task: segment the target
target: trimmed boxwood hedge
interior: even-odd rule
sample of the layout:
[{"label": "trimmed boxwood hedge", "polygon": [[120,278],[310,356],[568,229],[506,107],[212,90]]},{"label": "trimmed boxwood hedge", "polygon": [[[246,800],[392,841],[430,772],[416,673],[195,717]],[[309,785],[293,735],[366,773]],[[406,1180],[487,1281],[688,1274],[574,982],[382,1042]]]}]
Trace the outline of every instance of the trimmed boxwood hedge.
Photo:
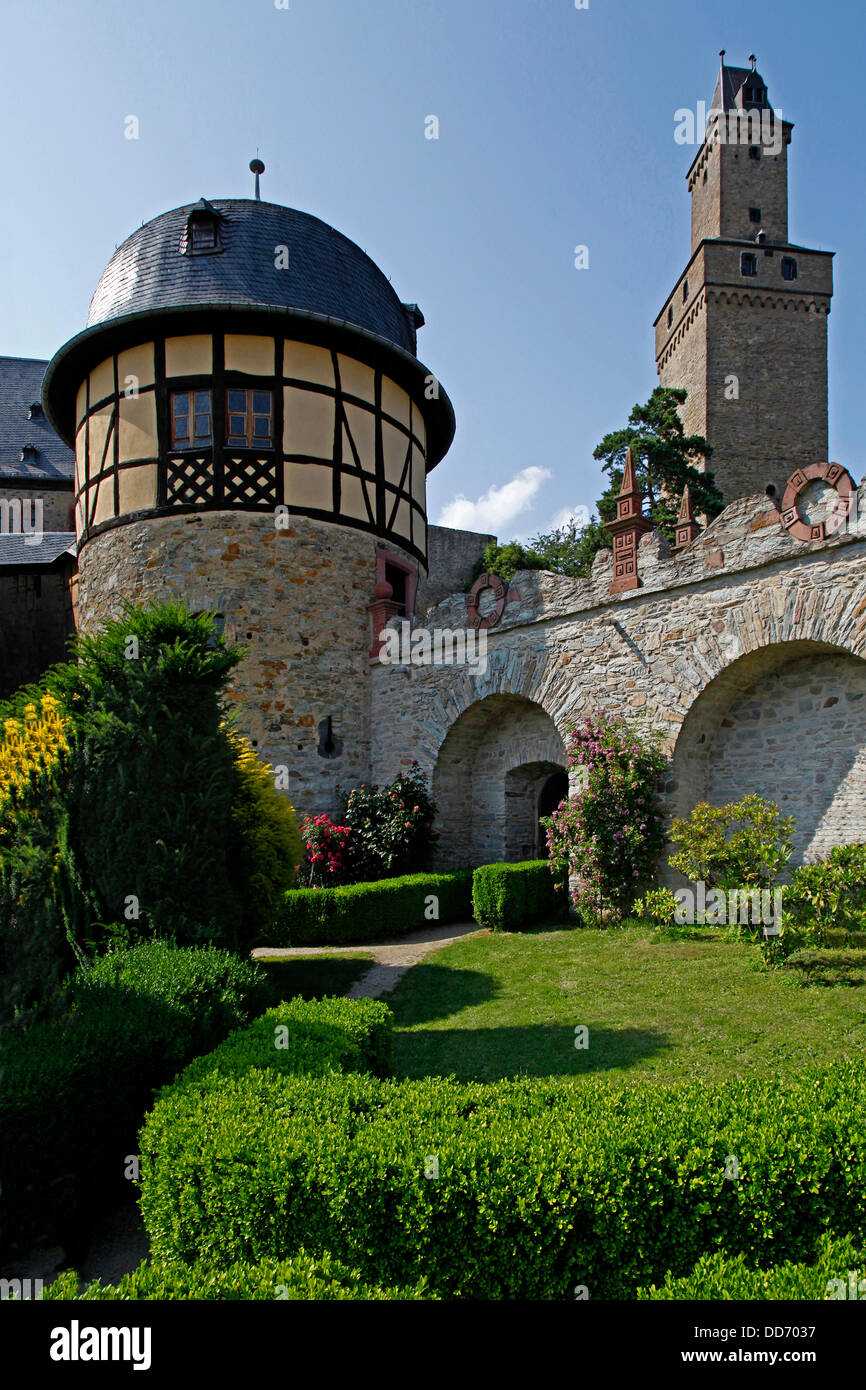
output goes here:
[{"label": "trimmed boxwood hedge", "polygon": [[152,1265],[145,1263],[123,1277],[117,1285],[102,1285],[98,1279],[81,1289],[77,1273],[63,1273],[43,1293],[43,1299],[50,1301],[125,1300],[192,1300],[215,1301],[250,1300],[323,1301],[346,1300],[416,1300],[433,1298],[422,1280],[411,1288],[383,1288],[365,1281],[358,1270],[348,1268],[325,1252],[317,1257],[301,1252],[288,1261],[265,1260],[257,1264],[236,1262],[222,1269],[205,1263]]},{"label": "trimmed boxwood hedge", "polygon": [[291,890],[287,892],[270,940],[264,944],[276,946],[353,943],[389,934],[403,934],[423,928],[429,919],[424,915],[428,897],[434,896],[439,900],[437,921],[470,920],[472,915],[471,891],[472,873],[468,870],[446,873],[417,874],[334,888]]},{"label": "trimmed boxwood hedge", "polygon": [[267,977],[259,967],[215,947],[182,948],[154,940],[101,958],[90,971],[77,973],[65,992],[66,1012],[0,1039],[0,1239],[5,1250],[40,1241],[73,1245],[92,1223],[92,1206],[113,1184],[122,1194],[124,1155],[135,1151],[136,1130],[153,1098],[153,1089],[171,1079],[182,1065],[258,1014],[267,1002]]},{"label": "trimmed boxwood hedge", "polygon": [[[465,1085],[439,1078],[399,1083],[362,1075],[286,1075],[273,1068],[221,1075],[219,1086],[193,1076],[164,1092],[142,1128],[141,1207],[156,1259],[194,1261],[203,1252],[220,1265],[329,1250],[374,1284],[411,1285],[424,1274],[442,1297],[568,1299],[583,1284],[592,1298],[633,1297],[638,1286],[688,1274],[701,1256],[721,1248],[757,1264],[810,1260],[821,1232],[856,1233],[866,1224],[866,1128],[861,1101],[866,1065],[847,1061],[805,1073],[796,1083],[774,1079],[706,1085],[573,1086],[538,1080]],[[730,1154],[739,1161],[739,1179],[725,1178]],[[438,1177],[425,1177],[428,1158],[436,1156]]]},{"label": "trimmed boxwood hedge", "polygon": [[552,874],[547,859],[515,863],[496,863],[481,866],[474,871],[472,883],[472,905],[474,918],[482,927],[507,930],[518,930],[536,923],[560,920],[568,911],[567,893]]},{"label": "trimmed boxwood hedge", "polygon": [[689,1300],[799,1300],[822,1301],[832,1298],[847,1299],[852,1295],[848,1271],[854,1271],[858,1288],[854,1295],[860,1299],[859,1282],[864,1273],[866,1258],[862,1240],[825,1234],[819,1239],[815,1262],[809,1264],[788,1262],[765,1269],[752,1268],[741,1254],[732,1256],[719,1252],[701,1257],[690,1274],[679,1279],[668,1276],[662,1285],[638,1289],[637,1298],[642,1301]]},{"label": "trimmed boxwood hedge", "polygon": [[295,998],[272,1008],[246,1028],[234,1031],[216,1050],[194,1059],[168,1090],[187,1085],[219,1087],[225,1078],[242,1076],[254,1068],[271,1069],[285,1075],[316,1074],[345,1071],[367,1071],[384,1078],[392,1072],[393,1015],[386,1004],[378,1000],[332,997],[314,1001]]}]

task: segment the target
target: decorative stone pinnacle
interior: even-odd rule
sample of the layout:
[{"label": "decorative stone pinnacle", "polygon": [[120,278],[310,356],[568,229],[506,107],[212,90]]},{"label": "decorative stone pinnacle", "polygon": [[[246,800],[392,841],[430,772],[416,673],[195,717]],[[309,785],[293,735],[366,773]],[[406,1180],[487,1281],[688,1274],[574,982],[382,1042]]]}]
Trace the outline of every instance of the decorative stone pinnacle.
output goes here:
[{"label": "decorative stone pinnacle", "polygon": [[617,515],[615,519],[604,524],[613,535],[614,577],[609,589],[612,594],[638,588],[640,584],[637,567],[637,553],[640,537],[652,528],[652,522],[645,518],[642,511],[644,495],[636,482],[632,452],[630,446],[626,451],[622,483],[617,500]]},{"label": "decorative stone pinnacle", "polygon": [[694,517],[689,485],[685,484],[675,530],[675,543],[673,548],[675,552],[684,549],[692,543],[701,532],[701,527]]}]

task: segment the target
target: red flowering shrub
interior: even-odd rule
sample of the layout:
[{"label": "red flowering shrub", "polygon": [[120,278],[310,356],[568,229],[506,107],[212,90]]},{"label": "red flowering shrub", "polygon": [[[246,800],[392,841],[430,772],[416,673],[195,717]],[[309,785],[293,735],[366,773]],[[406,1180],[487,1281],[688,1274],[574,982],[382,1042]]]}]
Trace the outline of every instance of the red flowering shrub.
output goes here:
[{"label": "red flowering shrub", "polygon": [[304,819],[300,828],[302,841],[305,848],[304,861],[298,867],[298,886],[314,887],[333,886],[350,881],[348,876],[347,845],[351,831],[348,826],[337,824],[325,814]]},{"label": "red flowering shrub", "polygon": [[610,910],[622,916],[651,881],[664,843],[663,820],[657,798],[658,780],[667,763],[657,732],[639,736],[622,717],[609,717],[601,710],[570,732],[567,752],[569,765],[586,767],[585,786],[544,820],[551,868],[556,873],[567,872],[577,878],[572,900],[586,922]]}]

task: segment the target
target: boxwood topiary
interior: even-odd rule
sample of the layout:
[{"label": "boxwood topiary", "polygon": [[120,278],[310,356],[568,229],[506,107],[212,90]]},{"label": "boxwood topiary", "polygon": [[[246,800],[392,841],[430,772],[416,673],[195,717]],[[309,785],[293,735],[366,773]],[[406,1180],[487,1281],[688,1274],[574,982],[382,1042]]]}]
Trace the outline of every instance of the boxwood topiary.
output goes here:
[{"label": "boxwood topiary", "polygon": [[315,1256],[300,1252],[288,1261],[267,1259],[255,1264],[239,1261],[225,1267],[215,1267],[199,1260],[195,1263],[143,1264],[122,1278],[117,1285],[103,1285],[98,1279],[83,1287],[76,1272],[65,1272],[44,1291],[43,1299],[51,1301],[142,1300],[275,1300],[279,1301],[394,1300],[416,1300],[433,1298],[423,1278],[410,1288],[384,1288],[366,1281],[358,1270],[347,1267],[325,1252]]},{"label": "boxwood topiary", "polygon": [[564,886],[554,876],[546,859],[516,863],[495,863],[481,866],[474,871],[472,882],[472,896],[473,914],[479,925],[495,930],[517,930],[539,922],[559,921],[567,912],[568,904]]},{"label": "boxwood topiary", "polygon": [[335,888],[314,888],[291,890],[286,893],[269,945],[334,944],[371,940],[379,936],[398,935],[421,929],[428,923],[471,919],[471,870],[446,873],[416,874]]},{"label": "boxwood topiary", "polygon": [[65,990],[66,1012],[6,1035],[0,1043],[0,1244],[6,1249],[40,1241],[75,1244],[92,1221],[93,1208],[110,1192],[123,1195],[124,1156],[136,1152],[136,1130],[156,1088],[172,1078],[181,1066],[257,1015],[267,996],[267,979],[261,968],[216,948],[179,948],[158,940],[108,954],[89,970],[80,970]]}]

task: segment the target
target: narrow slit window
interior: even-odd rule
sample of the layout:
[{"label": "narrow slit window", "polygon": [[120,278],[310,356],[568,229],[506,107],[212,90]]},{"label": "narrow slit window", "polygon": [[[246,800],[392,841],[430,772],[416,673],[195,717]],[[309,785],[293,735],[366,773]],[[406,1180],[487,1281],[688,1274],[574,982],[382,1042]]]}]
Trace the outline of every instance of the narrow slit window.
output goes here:
[{"label": "narrow slit window", "polygon": [[385,562],[385,577],[392,589],[392,601],[399,605],[398,612],[399,616],[406,616],[407,588],[407,572],[400,567]]}]

